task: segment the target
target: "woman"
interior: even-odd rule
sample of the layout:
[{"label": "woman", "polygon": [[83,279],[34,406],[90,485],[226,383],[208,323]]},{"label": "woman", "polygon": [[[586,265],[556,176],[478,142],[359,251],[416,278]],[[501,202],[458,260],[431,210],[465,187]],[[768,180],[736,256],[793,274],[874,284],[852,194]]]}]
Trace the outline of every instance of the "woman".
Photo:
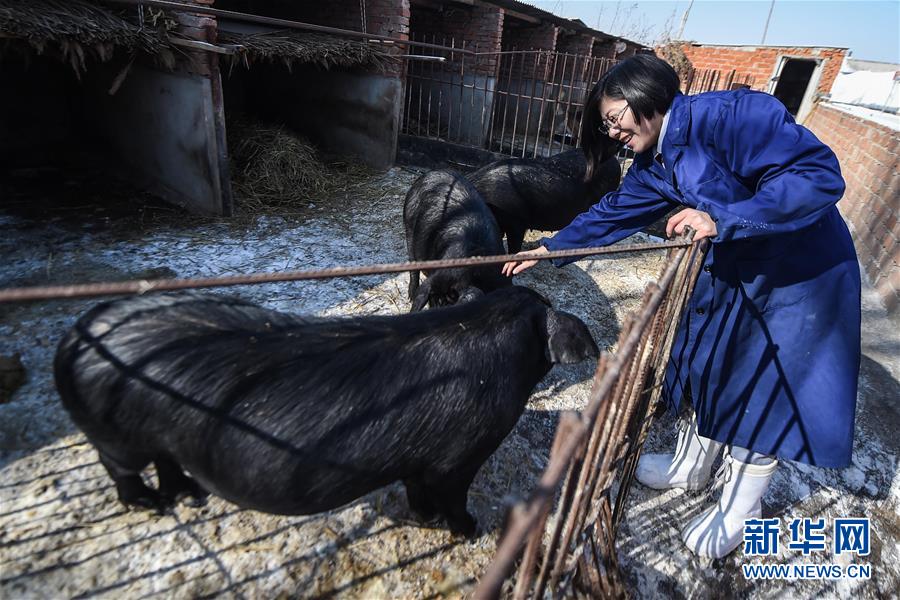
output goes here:
[{"label": "woman", "polygon": [[[709,238],[712,245],[683,316],[667,370],[665,396],[672,409],[689,396],[694,407],[692,423],[680,433],[674,454],[641,456],[636,478],[649,487],[698,489],[707,483],[718,450],[729,444],[722,499],[683,528],[682,539],[697,554],[717,558],[730,554],[742,542],[744,519],[760,517],[760,501],[777,467],[776,457],[824,467],[846,467],[851,455],[860,347],[860,280],[856,256],[848,231],[835,206],[845,189],[835,154],[806,129],[796,124],[780,102],[770,95],[748,90],[713,92],[688,97],[680,94],[678,77],[672,67],[655,56],[638,55],[620,62],[596,84],[586,104],[583,147],[590,150],[597,135],[609,135],[631,148],[637,154],[619,190],[610,193],[535,250],[521,255],[539,255],[549,251],[612,244],[647,226],[678,206],[685,207],[667,221],[667,235],[680,234],[688,224],[697,231],[694,240]],[[503,272],[510,277],[537,263],[529,259],[504,264]]]}]

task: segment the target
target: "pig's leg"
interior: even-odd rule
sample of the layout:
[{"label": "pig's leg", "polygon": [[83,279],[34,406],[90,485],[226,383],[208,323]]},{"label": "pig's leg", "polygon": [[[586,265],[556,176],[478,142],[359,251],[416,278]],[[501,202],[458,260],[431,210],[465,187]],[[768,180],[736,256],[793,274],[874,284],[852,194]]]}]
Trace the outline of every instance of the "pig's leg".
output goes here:
[{"label": "pig's leg", "polygon": [[159,493],[163,500],[171,506],[185,498],[191,498],[186,504],[196,507],[205,506],[208,493],[195,481],[186,475],[177,463],[167,458],[157,458],[153,461],[156,467],[159,480]]},{"label": "pig's leg", "polygon": [[506,232],[506,238],[508,251],[511,255],[517,253],[521,250],[526,231],[526,228],[518,224],[510,224]]},{"label": "pig's leg", "polygon": [[434,505],[429,497],[424,484],[419,478],[414,479],[405,479],[403,482],[406,488],[408,503],[410,508],[422,521],[427,522],[432,521],[437,515],[437,509]]},{"label": "pig's leg", "polygon": [[119,499],[122,504],[137,506],[164,512],[165,508],[165,503],[158,492],[146,486],[140,475],[141,471],[149,464],[150,460],[140,457],[118,454],[115,458],[109,453],[98,448],[100,461],[108,471],[116,486]]},{"label": "pig's leg", "polygon": [[475,520],[467,510],[468,490],[478,469],[468,470],[446,474],[429,485],[429,494],[432,501],[447,521],[451,532],[469,537],[475,536],[477,525]]},{"label": "pig's leg", "polygon": [[416,296],[417,291],[419,286],[420,277],[420,273],[417,269],[416,271],[410,271],[409,274],[408,297],[411,303]]},{"label": "pig's leg", "polygon": [[433,272],[419,288],[416,293],[415,297],[411,299],[412,303],[410,312],[418,312],[424,309],[425,305],[429,303],[431,292],[435,279],[435,275]]},{"label": "pig's leg", "polygon": [[521,248],[527,228],[520,218],[514,215],[492,206],[491,209],[497,221],[501,238],[505,235],[508,253],[513,254],[519,252]]}]

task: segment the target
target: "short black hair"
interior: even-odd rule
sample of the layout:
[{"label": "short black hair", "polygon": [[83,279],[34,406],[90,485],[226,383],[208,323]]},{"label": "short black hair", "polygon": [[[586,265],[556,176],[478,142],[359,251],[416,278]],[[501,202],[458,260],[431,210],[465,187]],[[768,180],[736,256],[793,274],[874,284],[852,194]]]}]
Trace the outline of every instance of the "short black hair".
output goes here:
[{"label": "short black hair", "polygon": [[640,123],[643,118],[651,119],[655,113],[665,114],[680,89],[680,80],[674,68],[665,61],[652,54],[637,54],[619,62],[601,77],[591,91],[586,101],[582,129],[582,147],[588,157],[589,173],[594,157],[594,150],[603,134],[597,130],[602,121],[600,110],[600,102],[604,96],[615,99],[624,99],[633,112],[636,122]]},{"label": "short black hair", "polygon": [[598,109],[600,101],[604,96],[615,99],[624,99],[632,110],[638,123],[644,118],[652,118],[655,113],[665,114],[679,90],[680,82],[677,74],[673,67],[665,61],[653,55],[647,54],[638,54],[623,60],[611,69],[598,83],[602,83],[596,100]]}]

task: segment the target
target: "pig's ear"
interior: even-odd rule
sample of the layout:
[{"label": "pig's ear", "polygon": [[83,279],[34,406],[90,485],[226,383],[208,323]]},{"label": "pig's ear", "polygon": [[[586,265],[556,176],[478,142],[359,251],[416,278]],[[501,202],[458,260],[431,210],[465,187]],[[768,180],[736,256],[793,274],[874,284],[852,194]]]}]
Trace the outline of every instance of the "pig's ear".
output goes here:
[{"label": "pig's ear", "polygon": [[433,283],[433,279],[429,277],[420,285],[413,300],[410,312],[417,312],[423,310],[428,301]]},{"label": "pig's ear", "polygon": [[548,359],[555,364],[568,364],[580,362],[589,358],[596,358],[599,354],[599,350],[586,325],[578,318],[566,312],[552,310],[548,310],[547,326],[548,340],[547,345]]}]

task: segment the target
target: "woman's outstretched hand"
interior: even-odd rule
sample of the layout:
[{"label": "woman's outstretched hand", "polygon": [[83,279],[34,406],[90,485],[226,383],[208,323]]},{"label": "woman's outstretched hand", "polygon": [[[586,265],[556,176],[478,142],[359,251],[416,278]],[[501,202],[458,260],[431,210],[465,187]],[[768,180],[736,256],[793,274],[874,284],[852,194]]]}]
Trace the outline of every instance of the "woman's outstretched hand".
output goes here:
[{"label": "woman's outstretched hand", "polygon": [[667,237],[673,237],[673,232],[678,235],[682,234],[685,226],[691,226],[696,232],[693,238],[695,242],[705,238],[711,238],[717,235],[716,223],[712,219],[708,213],[690,208],[688,208],[680,211],[667,220],[666,233]]},{"label": "woman's outstretched hand", "polygon": [[[511,261],[504,264],[502,268],[502,273],[509,277],[516,275],[533,266],[540,262],[537,260],[524,260],[520,261]],[[534,256],[545,254],[550,251],[544,246],[539,246],[537,249],[517,253],[515,256],[519,257]]]}]

